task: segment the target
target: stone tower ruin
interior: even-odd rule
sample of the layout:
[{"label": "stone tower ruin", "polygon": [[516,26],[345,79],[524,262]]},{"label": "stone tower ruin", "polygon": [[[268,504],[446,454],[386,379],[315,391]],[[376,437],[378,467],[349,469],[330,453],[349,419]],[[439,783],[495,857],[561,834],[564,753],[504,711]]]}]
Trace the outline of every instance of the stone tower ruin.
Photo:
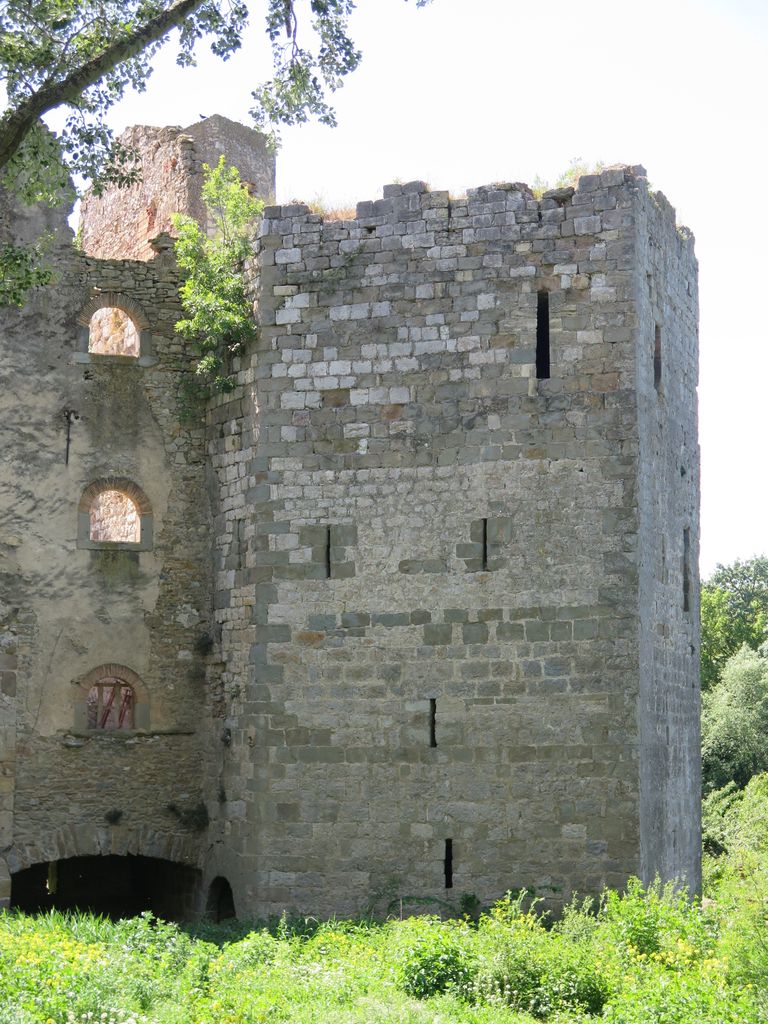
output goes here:
[{"label": "stone tower ruin", "polygon": [[274,164],[259,135],[221,117],[184,129],[131,129],[145,166],[142,184],[83,203],[83,253],[72,248],[63,209],[5,223],[5,234],[54,228],[59,281],[18,312],[2,312],[5,512],[0,539],[3,623],[0,635],[0,896],[20,906],[95,905],[94,887],[112,907],[148,907],[171,916],[353,913],[416,897],[455,904],[465,892],[487,902],[509,889],[530,888],[554,905],[637,875],[699,883],[697,285],[693,240],[639,167],[614,167],[537,199],[524,184],[493,184],[454,199],[419,182],[385,187],[382,200],[359,203],[354,221],[325,221],[304,205],[266,206],[248,271],[259,340],[233,364],[237,389],[210,402],[203,422],[180,417],[178,395],[192,362],[173,325],[180,316],[177,269],[163,232],[174,209],[197,214],[201,165],[224,153],[263,196],[274,188]]}]

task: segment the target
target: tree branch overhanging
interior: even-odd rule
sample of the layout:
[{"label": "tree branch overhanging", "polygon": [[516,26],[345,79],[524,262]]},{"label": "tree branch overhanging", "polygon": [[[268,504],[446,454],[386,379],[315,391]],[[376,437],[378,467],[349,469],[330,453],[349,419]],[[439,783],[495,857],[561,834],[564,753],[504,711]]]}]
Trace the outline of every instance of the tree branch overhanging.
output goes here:
[{"label": "tree branch overhanging", "polygon": [[0,120],[0,170],[4,167],[19,148],[35,123],[47,112],[62,104],[74,102],[88,88],[97,82],[117,65],[135,56],[179,26],[205,4],[206,0],[178,0],[172,6],[148,21],[132,33],[120,38],[67,76],[46,86],[3,114]]}]

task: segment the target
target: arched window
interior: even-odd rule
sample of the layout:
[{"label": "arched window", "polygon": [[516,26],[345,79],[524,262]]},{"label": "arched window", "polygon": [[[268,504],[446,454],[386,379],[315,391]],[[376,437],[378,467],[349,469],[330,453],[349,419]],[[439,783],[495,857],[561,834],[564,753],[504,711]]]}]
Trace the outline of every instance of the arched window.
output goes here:
[{"label": "arched window", "polygon": [[91,356],[121,357],[142,360],[141,365],[151,365],[151,335],[148,318],[139,304],[128,295],[120,292],[100,292],[96,291],[85,308],[81,310],[77,319],[80,326],[79,352],[78,361],[90,361]]},{"label": "arched window", "polygon": [[105,490],[97,494],[89,507],[89,540],[99,542],[140,543],[140,517],[136,504],[128,495],[118,490]]},{"label": "arched window", "polygon": [[137,550],[148,550],[152,545],[152,511],[147,496],[133,481],[122,477],[108,477],[93,482],[83,492],[78,508],[78,548],[101,548],[116,547]]},{"label": "arched window", "polygon": [[89,325],[88,351],[92,353],[138,357],[140,353],[140,337],[138,328],[129,315],[122,308],[106,306],[93,313]]},{"label": "arched window", "polygon": [[149,706],[147,690],[138,674],[126,666],[108,663],[93,669],[79,680],[75,705],[75,728],[90,731],[116,732],[147,729],[149,725]]},{"label": "arched window", "polygon": [[135,700],[133,688],[122,679],[114,676],[102,678],[90,688],[87,699],[87,725],[88,729],[121,730],[130,730],[134,728],[134,708]]}]

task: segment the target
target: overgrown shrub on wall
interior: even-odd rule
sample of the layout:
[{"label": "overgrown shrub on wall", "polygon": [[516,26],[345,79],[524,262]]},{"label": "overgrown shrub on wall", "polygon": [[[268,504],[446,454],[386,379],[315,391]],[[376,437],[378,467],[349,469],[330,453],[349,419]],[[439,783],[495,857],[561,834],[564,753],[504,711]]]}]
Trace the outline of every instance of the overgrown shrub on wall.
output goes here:
[{"label": "overgrown shrub on wall", "polygon": [[181,298],[186,317],[176,324],[177,331],[191,343],[197,358],[195,370],[202,393],[209,389],[229,392],[235,385],[229,369],[231,356],[239,354],[256,333],[252,307],[246,296],[244,264],[250,253],[253,228],[263,208],[263,203],[249,194],[236,168],[228,166],[223,155],[214,169],[204,164],[205,177],[202,195],[214,233],[210,237],[198,222],[189,216],[178,214],[172,219],[179,236],[175,247],[178,264],[187,275],[181,290]]}]

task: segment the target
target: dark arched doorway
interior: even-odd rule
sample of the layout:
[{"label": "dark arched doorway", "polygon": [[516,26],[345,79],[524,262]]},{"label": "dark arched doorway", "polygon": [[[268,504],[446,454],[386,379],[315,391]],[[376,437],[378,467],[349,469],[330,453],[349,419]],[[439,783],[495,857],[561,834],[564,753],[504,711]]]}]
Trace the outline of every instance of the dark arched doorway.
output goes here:
[{"label": "dark arched doorway", "polygon": [[38,864],[12,875],[11,906],[28,913],[35,913],[51,909],[88,911],[115,919],[132,916],[148,911],[165,920],[182,921],[193,918],[195,892],[200,883],[201,873],[196,869],[164,859],[129,855],[120,855],[72,857],[55,862]]},{"label": "dark arched doorway", "polygon": [[217,922],[235,918],[236,914],[233,894],[231,886],[227,879],[221,876],[217,876],[210,885],[206,907],[206,915],[210,920]]}]

